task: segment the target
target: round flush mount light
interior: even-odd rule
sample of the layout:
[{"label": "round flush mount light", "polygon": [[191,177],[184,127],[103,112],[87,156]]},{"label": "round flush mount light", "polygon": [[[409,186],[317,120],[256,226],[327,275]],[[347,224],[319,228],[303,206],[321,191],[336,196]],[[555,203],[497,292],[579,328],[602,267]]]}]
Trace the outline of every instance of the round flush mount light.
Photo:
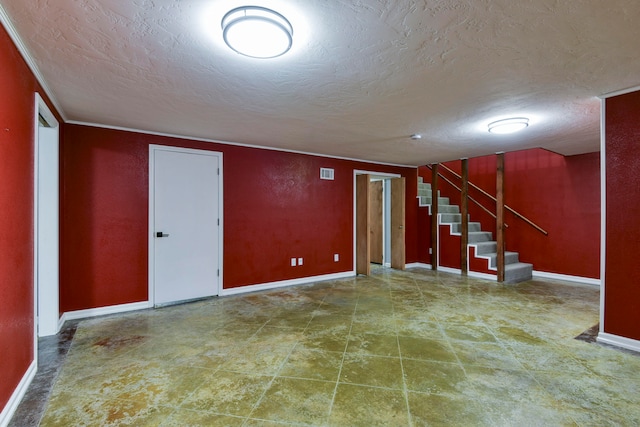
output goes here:
[{"label": "round flush mount light", "polygon": [[278,57],[290,50],[293,40],[293,28],[289,21],[282,15],[270,9],[257,6],[244,6],[233,9],[224,15],[221,22],[224,41],[231,49],[240,54],[253,58],[265,59]]},{"label": "round flush mount light", "polygon": [[526,128],[529,123],[529,119],[524,117],[516,117],[495,121],[488,124],[488,130],[490,133],[501,134],[507,134],[516,132]]}]

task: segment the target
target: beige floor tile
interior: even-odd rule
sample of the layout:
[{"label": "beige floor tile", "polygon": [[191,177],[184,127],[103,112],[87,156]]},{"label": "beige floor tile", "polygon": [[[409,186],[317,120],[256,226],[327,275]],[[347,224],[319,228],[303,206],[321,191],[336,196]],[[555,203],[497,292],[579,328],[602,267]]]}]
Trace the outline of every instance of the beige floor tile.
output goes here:
[{"label": "beige floor tile", "polygon": [[284,377],[290,377],[330,381],[337,381],[343,357],[343,352],[336,352],[306,348],[301,345],[295,348],[291,353],[279,372],[278,375]]},{"label": "beige floor tile", "polygon": [[306,348],[323,350],[340,352],[344,352],[349,338],[349,327],[345,325],[323,330],[306,330],[302,338],[299,343]]},{"label": "beige floor tile", "polygon": [[301,423],[307,423],[313,425],[323,425],[328,417],[335,388],[335,382],[330,382],[293,378],[276,378],[264,395],[257,406],[250,414],[250,418],[280,422]]},{"label": "beige floor tile", "polygon": [[402,363],[407,390],[435,394],[451,394],[460,393],[466,384],[466,378],[463,370],[458,363],[449,363],[424,360],[419,360],[403,359]]},{"label": "beige floor tile", "polygon": [[409,426],[407,406],[405,396],[402,391],[345,384],[339,384],[328,423],[331,426],[349,427],[392,426]]},{"label": "beige floor tile", "polygon": [[183,409],[178,409],[166,420],[159,425],[159,427],[197,427],[210,426],[239,427],[243,425],[246,419],[242,417],[236,417],[206,412]]},{"label": "beige floor tile", "polygon": [[447,341],[441,340],[431,339],[416,337],[409,337],[401,336],[398,337],[400,348],[402,358],[416,359],[437,361],[455,363],[458,361],[453,351]]},{"label": "beige floor tile", "polygon": [[340,376],[340,382],[398,389],[403,389],[402,369],[401,363],[399,358],[375,356],[368,356],[355,353],[347,353],[345,355]]},{"label": "beige floor tile", "polygon": [[354,354],[372,355],[392,357],[399,357],[398,339],[396,335],[384,335],[364,333],[357,334],[353,333],[349,336],[349,341],[346,350],[347,353]]},{"label": "beige floor tile", "polygon": [[451,345],[460,362],[464,366],[470,365],[477,366],[498,367],[504,369],[522,369],[522,365],[514,356],[511,351],[498,344],[482,342],[451,341]]},{"label": "beige floor tile", "polygon": [[233,372],[219,371],[215,377],[198,387],[182,404],[184,408],[221,414],[247,416],[251,411],[269,385],[273,377],[268,376],[252,375]]},{"label": "beige floor tile", "polygon": [[476,400],[470,400],[462,396],[439,395],[423,393],[409,392],[408,399],[412,422],[414,427],[427,426],[494,426],[494,421],[490,418],[482,404]]}]

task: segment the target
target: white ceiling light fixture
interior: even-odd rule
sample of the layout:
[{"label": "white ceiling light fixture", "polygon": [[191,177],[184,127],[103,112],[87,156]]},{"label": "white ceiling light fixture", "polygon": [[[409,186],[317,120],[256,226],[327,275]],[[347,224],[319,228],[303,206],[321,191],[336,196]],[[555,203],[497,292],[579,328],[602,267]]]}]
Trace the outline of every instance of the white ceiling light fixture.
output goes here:
[{"label": "white ceiling light fixture", "polygon": [[240,54],[253,58],[267,59],[281,56],[291,49],[293,41],[293,28],[289,21],[282,15],[270,9],[257,6],[244,6],[233,9],[224,15],[221,23],[224,41],[231,49]]},{"label": "white ceiling light fixture", "polygon": [[496,134],[507,134],[516,132],[525,129],[529,124],[529,119],[524,117],[516,117],[495,121],[488,124],[488,132]]}]

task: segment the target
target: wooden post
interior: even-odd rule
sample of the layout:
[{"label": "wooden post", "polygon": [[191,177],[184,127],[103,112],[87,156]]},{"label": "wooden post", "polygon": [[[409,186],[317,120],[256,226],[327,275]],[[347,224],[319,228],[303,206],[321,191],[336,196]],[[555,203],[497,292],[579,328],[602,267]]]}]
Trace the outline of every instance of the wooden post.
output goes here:
[{"label": "wooden post", "polygon": [[432,270],[437,270],[438,248],[438,164],[432,164],[432,173],[431,188],[432,194],[431,211],[432,215],[431,222],[431,247],[432,251],[431,258],[431,262]]},{"label": "wooden post", "polygon": [[370,228],[369,224],[370,196],[369,187],[370,175],[357,175],[356,178],[356,274],[370,275]]},{"label": "wooden post", "polygon": [[505,238],[504,215],[504,153],[497,153],[496,180],[496,230],[497,252],[497,282],[505,282]]},{"label": "wooden post", "polygon": [[460,248],[461,270],[462,275],[468,275],[468,259],[467,254],[469,226],[468,203],[468,159],[465,158],[461,160],[461,174],[462,178],[461,189],[461,241]]}]

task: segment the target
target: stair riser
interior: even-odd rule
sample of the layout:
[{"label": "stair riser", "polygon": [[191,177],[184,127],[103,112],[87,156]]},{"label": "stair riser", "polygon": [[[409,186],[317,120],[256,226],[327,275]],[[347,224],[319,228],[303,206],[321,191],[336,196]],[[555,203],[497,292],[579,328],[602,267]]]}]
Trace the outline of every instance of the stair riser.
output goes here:
[{"label": "stair riser", "polygon": [[438,208],[439,213],[452,213],[456,214],[461,212],[459,212],[459,207],[455,205],[440,205]]},{"label": "stair riser", "polygon": [[517,263],[505,267],[505,283],[516,283],[532,279],[532,271],[533,267],[531,264],[521,263]]},{"label": "stair riser", "polygon": [[476,245],[476,255],[485,255],[489,254],[496,253],[497,249],[497,243],[495,242],[483,242],[480,244]]},{"label": "stair riser", "polygon": [[461,214],[447,213],[443,213],[445,214],[440,214],[441,216],[441,220],[440,218],[441,223],[445,224],[456,223],[460,223],[461,221]]},{"label": "stair riser", "polygon": [[[480,232],[481,230],[481,225],[480,223],[470,222],[468,225],[469,229],[467,230],[470,232]],[[458,224],[453,224],[453,228],[452,229],[454,233],[461,233],[461,229],[462,227],[461,223],[456,223]]]},{"label": "stair riser", "polygon": [[469,242],[469,243],[488,242],[492,241],[493,237],[492,233],[490,232],[470,232],[468,236]]},{"label": "stair riser", "polygon": [[[511,253],[505,253],[505,265],[514,264],[519,262],[519,254],[514,252],[509,252]],[[492,255],[489,262],[490,268],[497,268],[497,255]]]}]

